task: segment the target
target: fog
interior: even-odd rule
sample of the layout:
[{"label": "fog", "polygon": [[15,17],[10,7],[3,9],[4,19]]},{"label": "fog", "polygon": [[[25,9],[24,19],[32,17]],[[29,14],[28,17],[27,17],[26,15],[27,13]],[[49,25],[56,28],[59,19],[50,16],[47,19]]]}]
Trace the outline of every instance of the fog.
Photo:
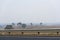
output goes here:
[{"label": "fog", "polygon": [[48,23],[60,23],[60,0],[0,0],[0,23],[8,23],[17,22],[15,23],[19,22],[26,23],[32,23],[30,22],[35,23],[41,23],[39,22]]}]

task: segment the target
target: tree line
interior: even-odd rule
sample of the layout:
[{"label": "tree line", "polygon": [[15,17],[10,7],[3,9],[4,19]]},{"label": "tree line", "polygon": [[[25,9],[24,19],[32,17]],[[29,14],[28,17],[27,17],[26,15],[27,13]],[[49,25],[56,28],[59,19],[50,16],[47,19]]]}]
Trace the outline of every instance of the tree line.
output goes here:
[{"label": "tree line", "polygon": [[[11,24],[13,25],[6,25],[5,29],[14,29],[13,26],[14,25],[16,24],[14,23]],[[23,23],[19,22],[21,23],[17,23],[17,25],[22,25],[22,28],[26,28],[27,25]],[[34,23],[30,23],[32,27],[33,24]],[[39,24],[42,25],[42,23]]]}]

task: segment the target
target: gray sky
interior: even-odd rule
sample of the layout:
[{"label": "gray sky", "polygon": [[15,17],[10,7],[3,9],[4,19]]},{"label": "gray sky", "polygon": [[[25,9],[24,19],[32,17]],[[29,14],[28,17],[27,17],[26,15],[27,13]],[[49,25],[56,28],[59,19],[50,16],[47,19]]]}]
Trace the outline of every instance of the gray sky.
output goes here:
[{"label": "gray sky", "polygon": [[29,22],[38,23],[42,22],[47,23],[60,23],[60,0],[0,0],[0,23],[7,23],[14,22],[18,22],[31,23]]}]

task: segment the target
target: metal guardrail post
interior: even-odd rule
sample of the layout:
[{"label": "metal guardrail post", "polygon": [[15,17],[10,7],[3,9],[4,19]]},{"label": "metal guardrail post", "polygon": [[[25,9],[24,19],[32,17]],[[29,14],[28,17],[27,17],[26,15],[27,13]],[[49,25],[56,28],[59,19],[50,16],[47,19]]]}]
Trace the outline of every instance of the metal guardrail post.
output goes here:
[{"label": "metal guardrail post", "polygon": [[40,33],[41,32],[38,32],[38,36]]},{"label": "metal guardrail post", "polygon": [[22,36],[24,33],[25,32],[21,32]]},{"label": "metal guardrail post", "polygon": [[59,32],[57,32],[57,35],[59,35]]},{"label": "metal guardrail post", "polygon": [[8,32],[10,36],[11,33],[12,32]]}]

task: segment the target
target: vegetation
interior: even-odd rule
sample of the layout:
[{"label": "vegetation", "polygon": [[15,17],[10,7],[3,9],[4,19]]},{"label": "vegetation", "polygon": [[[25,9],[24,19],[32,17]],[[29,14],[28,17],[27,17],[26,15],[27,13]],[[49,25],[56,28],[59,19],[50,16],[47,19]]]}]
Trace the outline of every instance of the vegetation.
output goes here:
[{"label": "vegetation", "polygon": [[22,25],[21,21],[20,23],[17,23],[17,25]]},{"label": "vegetation", "polygon": [[12,25],[6,25],[5,29],[13,29]]},{"label": "vegetation", "polygon": [[22,24],[22,28],[25,28],[26,26],[26,24]]},{"label": "vegetation", "polygon": [[44,24],[42,23],[41,21],[40,25]]},{"label": "vegetation", "polygon": [[32,23],[29,24],[34,25]]},{"label": "vegetation", "polygon": [[12,25],[15,25],[15,23],[12,23]]}]

